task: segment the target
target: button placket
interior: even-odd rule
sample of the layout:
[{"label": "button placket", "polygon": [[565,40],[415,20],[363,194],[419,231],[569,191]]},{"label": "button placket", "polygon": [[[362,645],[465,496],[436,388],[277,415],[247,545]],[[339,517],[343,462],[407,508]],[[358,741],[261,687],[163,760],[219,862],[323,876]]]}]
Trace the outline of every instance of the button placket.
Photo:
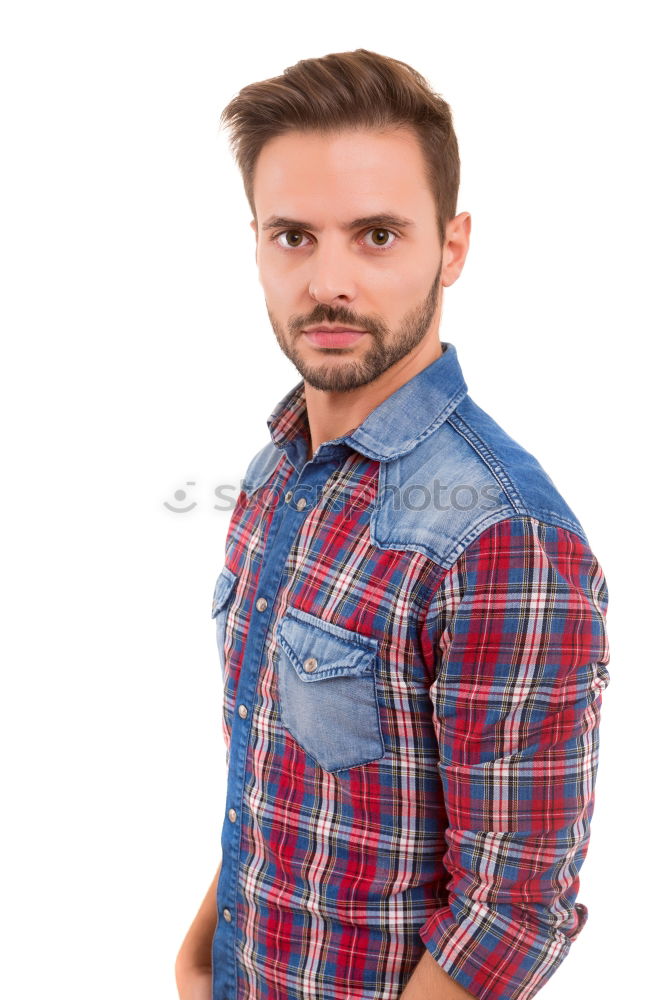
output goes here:
[{"label": "button placket", "polygon": [[[268,612],[273,608],[275,598],[274,587],[279,586],[281,573],[292,544],[302,525],[302,513],[312,508],[309,498],[302,495],[297,498],[296,490],[301,486],[299,472],[296,485],[285,492],[283,509],[280,516],[274,517],[265,545],[268,556],[256,582],[257,591],[261,596],[255,598],[253,607],[259,614],[252,616],[245,654],[243,675],[240,681],[236,709],[239,719],[248,720],[252,717],[254,702],[253,688],[260,666],[270,621]],[[221,903],[227,892],[226,901],[233,899],[238,882],[237,853],[242,827],[240,805],[238,811],[231,806],[227,812],[228,825],[223,846],[223,863],[218,892]],[[234,727],[229,756],[229,800],[241,803],[243,798],[243,781],[235,762],[246,757],[250,726],[250,722]],[[219,930],[214,937],[215,967],[227,969],[224,978],[229,985],[233,982],[235,970],[233,912],[228,906],[220,912],[228,929],[226,933]],[[305,473],[303,487],[306,492],[319,488],[335,465],[333,459],[329,468],[322,466]],[[310,669],[315,670],[322,665],[315,657],[309,657]]]}]

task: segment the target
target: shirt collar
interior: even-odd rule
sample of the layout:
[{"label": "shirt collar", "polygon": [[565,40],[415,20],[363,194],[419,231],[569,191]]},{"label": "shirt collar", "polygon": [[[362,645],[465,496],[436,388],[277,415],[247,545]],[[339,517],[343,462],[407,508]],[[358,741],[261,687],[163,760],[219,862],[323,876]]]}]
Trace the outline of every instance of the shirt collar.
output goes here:
[{"label": "shirt collar", "polygon": [[[401,386],[375,408],[360,425],[340,438],[322,445],[322,449],[329,445],[336,446],[345,444],[374,460],[386,461],[406,454],[441,425],[468,392],[453,344],[441,341],[442,355]],[[310,439],[303,379],[277,403],[267,422],[272,439],[277,448],[291,450],[294,440],[300,436],[306,442]]]}]

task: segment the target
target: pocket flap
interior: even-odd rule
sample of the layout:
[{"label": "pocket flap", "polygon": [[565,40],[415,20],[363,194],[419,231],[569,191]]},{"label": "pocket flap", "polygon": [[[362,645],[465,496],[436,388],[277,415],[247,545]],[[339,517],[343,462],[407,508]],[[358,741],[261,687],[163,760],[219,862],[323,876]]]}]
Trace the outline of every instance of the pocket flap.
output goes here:
[{"label": "pocket flap", "polygon": [[302,680],[308,682],[343,676],[350,677],[370,674],[374,671],[378,644],[377,640],[327,622],[307,612],[292,607],[287,609],[277,628],[277,636],[279,643]]},{"label": "pocket flap", "polygon": [[228,601],[231,595],[238,576],[225,566],[220,573],[216,581],[213,600],[211,617],[215,617]]}]

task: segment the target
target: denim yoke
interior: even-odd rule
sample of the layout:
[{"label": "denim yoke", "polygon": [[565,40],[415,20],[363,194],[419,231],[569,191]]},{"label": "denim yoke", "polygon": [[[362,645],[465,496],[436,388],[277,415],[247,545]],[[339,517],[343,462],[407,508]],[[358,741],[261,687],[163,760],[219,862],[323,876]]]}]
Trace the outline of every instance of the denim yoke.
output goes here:
[{"label": "denim yoke", "polygon": [[[359,810],[358,784],[368,765],[388,783],[418,767],[434,805],[424,817],[394,821],[412,827],[405,865],[413,864],[413,883],[405,876],[412,922],[395,941],[403,963],[393,992],[348,991],[350,996],[397,996],[419,955],[418,929],[445,897],[443,881],[438,900],[419,893],[428,874],[431,884],[437,870],[426,858],[426,848],[441,859],[444,847],[437,733],[428,696],[442,650],[423,647],[424,623],[433,593],[471,543],[495,522],[524,517],[566,530],[588,545],[580,523],[540,464],[470,398],[453,345],[442,343],[442,357],[394,392],[351,433],[322,445],[308,462],[306,437],[295,420],[286,423],[250,461],[229,527],[224,564],[215,584],[212,610],[224,685],[222,723],[229,764],[220,878],[217,889],[218,923],[213,943],[213,1000],[266,996],[271,992],[257,969],[271,958],[246,930],[257,913],[292,892],[290,905],[333,919],[340,904],[333,888],[322,887],[314,904],[295,862],[287,879],[287,821],[278,847],[274,835],[278,800],[294,802],[298,786],[312,792],[316,781],[334,781],[341,809]],[[369,875],[364,905],[392,905]],[[378,948],[381,927],[368,918],[366,949]],[[406,718],[418,718],[418,737],[408,736]],[[298,385],[275,408],[268,425],[299,389]],[[295,834],[290,857],[299,857]],[[338,995],[322,986],[321,997]]]}]

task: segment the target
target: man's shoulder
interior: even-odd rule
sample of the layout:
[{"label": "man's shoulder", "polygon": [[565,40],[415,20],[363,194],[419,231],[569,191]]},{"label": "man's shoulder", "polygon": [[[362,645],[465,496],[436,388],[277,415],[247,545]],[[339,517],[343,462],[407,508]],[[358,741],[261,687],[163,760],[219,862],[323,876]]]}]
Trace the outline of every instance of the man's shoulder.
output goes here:
[{"label": "man's shoulder", "polygon": [[421,551],[444,567],[451,566],[471,541],[492,524],[509,517],[528,516],[572,531],[587,544],[587,539],[579,521],[535,456],[515,440],[485,411],[467,395],[439,427],[407,453],[385,464],[381,469],[376,507],[371,526],[373,542],[381,547]]}]

